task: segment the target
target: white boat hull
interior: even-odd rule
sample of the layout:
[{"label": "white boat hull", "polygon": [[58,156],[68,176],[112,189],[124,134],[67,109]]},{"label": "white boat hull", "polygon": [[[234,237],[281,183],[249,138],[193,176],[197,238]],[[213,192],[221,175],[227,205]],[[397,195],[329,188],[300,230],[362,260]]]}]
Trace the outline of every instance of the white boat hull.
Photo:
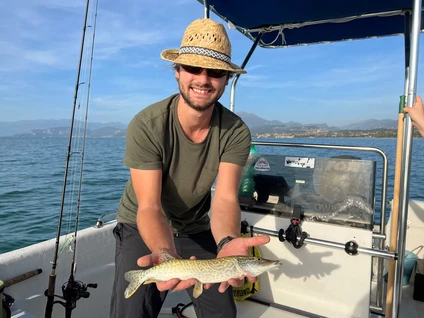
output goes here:
[{"label": "white boat hull", "polygon": [[[247,301],[237,302],[239,317],[309,317],[314,316],[337,317],[369,317],[369,303],[374,291],[370,283],[372,275],[372,264],[370,256],[362,254],[350,257],[343,250],[310,244],[305,244],[301,249],[296,249],[287,242],[283,243],[273,236],[269,244],[260,248],[263,257],[282,259],[283,263],[281,269],[260,275],[260,291],[252,298],[276,305],[278,308]],[[111,231],[116,223],[112,222],[100,228],[89,228],[78,232],[77,272],[74,277],[84,283],[98,283],[98,289],[88,289],[91,295],[88,299],[81,298],[77,303],[77,307],[73,312],[74,317],[107,317],[109,312],[109,303],[114,273],[114,250],[115,242]],[[6,288],[5,292],[16,299],[12,309],[12,317],[43,317],[46,303],[44,292],[47,288],[53,255],[55,239],[0,255],[0,279],[5,281],[36,269],[42,269],[42,273]],[[313,238],[343,243],[354,239],[361,247],[372,247],[372,233],[368,230],[331,225],[323,223],[304,222],[303,229]],[[410,225],[407,242],[407,248],[411,248],[424,240],[423,202],[411,201],[409,212]],[[243,217],[253,226],[272,230],[287,229],[288,220],[270,215],[262,215],[243,211]],[[419,313],[424,312],[424,302],[412,301],[413,276],[409,286],[404,289],[400,317],[420,317]],[[56,284],[56,294],[61,295],[61,286],[69,278],[72,253],[65,251],[59,255]],[[171,315],[171,308],[180,303],[189,303],[190,299],[186,292],[171,292],[168,296],[163,308],[161,318]],[[56,303],[52,317],[64,317],[64,308]],[[189,317],[195,317],[192,307],[188,307],[183,314]]]}]

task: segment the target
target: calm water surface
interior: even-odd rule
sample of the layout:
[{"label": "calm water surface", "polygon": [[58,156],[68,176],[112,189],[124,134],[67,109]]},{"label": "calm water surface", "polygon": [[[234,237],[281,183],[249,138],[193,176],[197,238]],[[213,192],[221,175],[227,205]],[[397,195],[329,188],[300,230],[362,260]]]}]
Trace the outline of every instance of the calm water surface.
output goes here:
[{"label": "calm water surface", "polygon": [[[0,138],[0,253],[33,244],[56,236],[62,191],[68,142],[66,138],[38,139],[12,138]],[[100,215],[116,211],[125,183],[129,175],[128,169],[122,164],[126,140],[122,139],[87,139],[83,175],[79,228],[86,228],[95,225],[97,219]],[[396,140],[391,138],[385,139],[317,139],[273,139],[272,141],[304,143],[355,145],[377,147],[385,152],[389,161],[389,178],[388,199],[392,198]],[[75,154],[71,156],[67,191],[62,228],[62,233],[73,231],[78,189],[80,154]],[[423,188],[424,182],[423,170],[424,166],[424,139],[414,139],[410,192],[410,198],[424,200]],[[281,153],[286,155],[326,157],[342,154],[354,154],[342,151],[312,150],[284,147],[277,150],[263,149],[264,152]],[[360,158],[377,161],[377,190],[381,185],[381,158],[376,154],[363,153]],[[75,148],[77,153],[82,146],[75,142]],[[380,198],[379,191],[376,198]]]}]

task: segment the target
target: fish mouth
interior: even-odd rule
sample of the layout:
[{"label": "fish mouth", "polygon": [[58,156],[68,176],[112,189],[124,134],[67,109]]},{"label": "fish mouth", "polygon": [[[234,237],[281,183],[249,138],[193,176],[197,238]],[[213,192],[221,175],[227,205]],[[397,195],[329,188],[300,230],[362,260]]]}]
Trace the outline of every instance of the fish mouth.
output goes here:
[{"label": "fish mouth", "polygon": [[267,265],[271,267],[281,266],[282,264],[283,263],[279,260],[265,260]]},{"label": "fish mouth", "polygon": [[268,259],[264,259],[264,261],[266,261],[268,263],[281,265],[282,263],[280,259],[274,260]]}]

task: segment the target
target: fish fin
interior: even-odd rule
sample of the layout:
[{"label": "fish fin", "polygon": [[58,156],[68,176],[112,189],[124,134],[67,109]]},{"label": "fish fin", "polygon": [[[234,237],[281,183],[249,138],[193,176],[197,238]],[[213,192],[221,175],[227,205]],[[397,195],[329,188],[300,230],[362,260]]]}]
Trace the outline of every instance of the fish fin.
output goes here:
[{"label": "fish fin", "polygon": [[158,263],[160,263],[175,259],[176,258],[172,256],[164,249],[159,249],[159,256]]},{"label": "fish fin", "polygon": [[194,286],[193,292],[193,296],[194,298],[198,298],[203,292],[203,284],[200,282],[198,280]]},{"label": "fish fin", "polygon": [[127,298],[131,297],[137,290],[141,285],[145,283],[143,279],[144,274],[145,270],[133,270],[129,271],[124,274],[124,278],[129,282],[129,284],[124,293],[124,297]]},{"label": "fish fin", "polygon": [[148,284],[160,282],[156,280],[147,280],[149,281],[145,281],[142,285],[147,285]]}]

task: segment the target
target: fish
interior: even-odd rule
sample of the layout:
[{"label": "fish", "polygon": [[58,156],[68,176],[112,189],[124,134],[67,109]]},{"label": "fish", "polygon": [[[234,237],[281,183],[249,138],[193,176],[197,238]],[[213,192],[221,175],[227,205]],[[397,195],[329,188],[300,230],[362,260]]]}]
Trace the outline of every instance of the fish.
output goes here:
[{"label": "fish", "polygon": [[203,284],[208,283],[219,283],[227,281],[234,278],[238,278],[242,279],[248,275],[256,277],[265,272],[282,264],[279,260],[272,260],[251,256],[229,256],[220,258],[203,260],[193,259],[178,259],[173,257],[166,250],[159,250],[159,264],[148,269],[144,270],[130,270],[123,275],[129,284],[124,293],[125,298],[131,297],[141,285],[165,281],[176,278],[181,280],[192,279],[196,279],[197,281],[194,287],[193,294],[193,298],[198,298],[203,292]]}]

